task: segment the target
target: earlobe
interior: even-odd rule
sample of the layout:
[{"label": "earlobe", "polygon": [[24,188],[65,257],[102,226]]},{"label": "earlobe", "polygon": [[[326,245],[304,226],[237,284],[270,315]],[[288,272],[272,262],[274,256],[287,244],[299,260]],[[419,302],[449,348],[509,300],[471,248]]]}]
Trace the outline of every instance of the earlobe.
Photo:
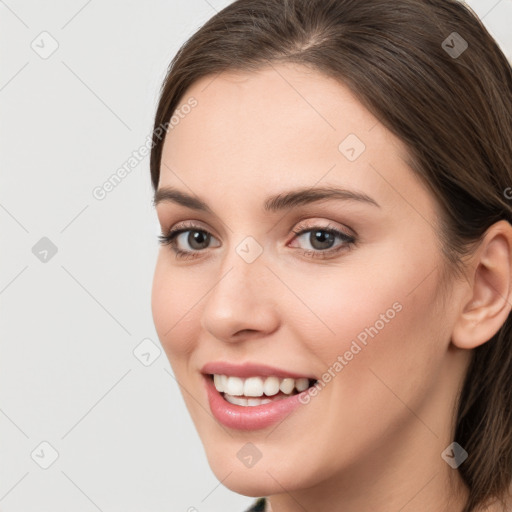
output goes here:
[{"label": "earlobe", "polygon": [[452,334],[452,343],[460,348],[472,349],[490,340],[506,321],[512,308],[512,226],[506,220],[501,220],[489,228],[471,260],[470,267],[472,271],[468,278],[470,287],[461,304],[460,313],[456,321]]}]

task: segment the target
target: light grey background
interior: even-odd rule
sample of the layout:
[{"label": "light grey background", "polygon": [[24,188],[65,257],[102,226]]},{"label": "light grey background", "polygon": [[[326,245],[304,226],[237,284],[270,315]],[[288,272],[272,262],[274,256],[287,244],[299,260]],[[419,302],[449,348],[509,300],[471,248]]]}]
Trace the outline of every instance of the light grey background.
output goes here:
[{"label": "light grey background", "polygon": [[[158,223],[152,205],[148,155],[101,201],[91,194],[149,140],[159,89],[169,62],[183,42],[213,14],[231,2],[224,0],[151,1],[81,0],[48,2],[0,0],[1,69],[0,74],[1,129],[0,218],[2,241],[0,273],[0,512],[148,512],[179,511],[218,512],[244,510],[254,499],[235,494],[220,484],[210,469],[199,438],[190,419],[169,364],[158,341],[151,314],[150,295],[157,250]],[[469,2],[512,60],[512,0],[481,0]],[[57,248],[57,254],[45,253],[44,236]],[[47,59],[39,56],[56,42],[59,48]],[[40,467],[51,463],[54,449],[59,457],[46,469]]]}]

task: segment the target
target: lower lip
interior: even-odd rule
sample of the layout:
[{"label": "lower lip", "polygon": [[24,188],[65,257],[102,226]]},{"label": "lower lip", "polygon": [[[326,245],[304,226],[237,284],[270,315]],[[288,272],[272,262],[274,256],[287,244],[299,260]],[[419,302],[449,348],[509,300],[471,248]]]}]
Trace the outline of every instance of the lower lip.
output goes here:
[{"label": "lower lip", "polygon": [[249,430],[262,429],[271,425],[281,420],[301,405],[305,405],[299,400],[303,395],[307,394],[308,390],[292,395],[288,398],[269,403],[256,406],[241,406],[230,403],[226,401],[215,387],[212,379],[208,376],[204,376],[206,389],[208,397],[210,408],[215,418],[221,423],[227,427],[240,430]]}]

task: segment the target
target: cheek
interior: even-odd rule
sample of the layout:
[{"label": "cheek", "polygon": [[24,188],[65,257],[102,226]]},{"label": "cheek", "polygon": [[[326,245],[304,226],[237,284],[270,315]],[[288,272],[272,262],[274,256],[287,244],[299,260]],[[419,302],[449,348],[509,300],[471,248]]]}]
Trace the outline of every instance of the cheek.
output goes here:
[{"label": "cheek", "polygon": [[193,349],[192,342],[194,338],[192,330],[199,325],[194,316],[197,305],[201,298],[201,283],[195,283],[193,278],[187,273],[176,271],[166,260],[171,257],[165,254],[166,248],[162,248],[157,262],[153,279],[151,299],[151,306],[154,325],[161,343],[171,363],[173,359],[188,353]]},{"label": "cheek", "polygon": [[337,375],[344,374],[338,385],[361,391],[361,380],[372,378],[369,368],[391,385],[392,389],[400,388],[400,382],[405,378],[417,379],[419,385],[422,378],[429,374],[433,359],[442,357],[441,342],[441,331],[442,319],[437,308],[439,275],[437,271],[433,271],[435,258],[432,253],[413,258],[394,253],[393,258],[358,266],[361,270],[354,272],[329,270],[303,282],[299,295],[308,298],[307,305],[310,312],[305,316],[297,316],[293,322],[301,329],[295,335],[306,344],[309,353],[314,354],[316,373],[323,372],[323,380],[331,382]]},{"label": "cheek", "polygon": [[[382,262],[359,266],[365,271],[353,272],[329,270],[313,279],[303,279],[295,290],[300,297],[307,297],[308,310],[295,304],[296,316],[287,318],[287,325],[294,325],[295,350],[309,355],[312,370],[319,376],[320,390],[307,407],[312,407],[311,417],[322,418],[321,435],[305,432],[303,442],[314,444],[321,459],[312,457],[311,466],[318,462],[316,471],[328,473],[378,447],[384,436],[394,432],[408,421],[416,421],[410,411],[420,411],[422,403],[436,384],[443,354],[441,339],[441,324],[436,303],[439,279],[438,271],[434,271],[425,279],[435,266],[433,254],[425,254],[424,258],[410,258],[394,255],[393,265]],[[297,461],[291,458],[289,469],[291,473]],[[343,453],[343,463],[337,453]]]}]

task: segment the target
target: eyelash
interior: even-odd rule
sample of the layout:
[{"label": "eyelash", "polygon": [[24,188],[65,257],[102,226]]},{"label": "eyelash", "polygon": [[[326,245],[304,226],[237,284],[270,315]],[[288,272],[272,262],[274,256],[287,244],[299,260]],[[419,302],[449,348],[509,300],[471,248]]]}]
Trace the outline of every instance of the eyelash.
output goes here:
[{"label": "eyelash", "polygon": [[[356,238],[341,231],[331,226],[317,226],[307,227],[303,224],[299,224],[292,232],[298,237],[311,231],[321,231],[338,237],[342,239],[344,243],[335,248],[324,250],[302,250],[302,254],[311,254],[313,258],[317,258],[324,259],[330,257],[334,254],[339,252],[344,249],[350,249],[356,242]],[[194,231],[209,234],[209,232],[196,225],[184,223],[179,227],[171,230],[165,235],[158,235],[159,243],[163,245],[170,245],[172,250],[175,254],[177,259],[188,258],[193,259],[199,256],[202,250],[190,251],[179,249],[176,245],[175,238],[182,233],[189,231]]]}]

